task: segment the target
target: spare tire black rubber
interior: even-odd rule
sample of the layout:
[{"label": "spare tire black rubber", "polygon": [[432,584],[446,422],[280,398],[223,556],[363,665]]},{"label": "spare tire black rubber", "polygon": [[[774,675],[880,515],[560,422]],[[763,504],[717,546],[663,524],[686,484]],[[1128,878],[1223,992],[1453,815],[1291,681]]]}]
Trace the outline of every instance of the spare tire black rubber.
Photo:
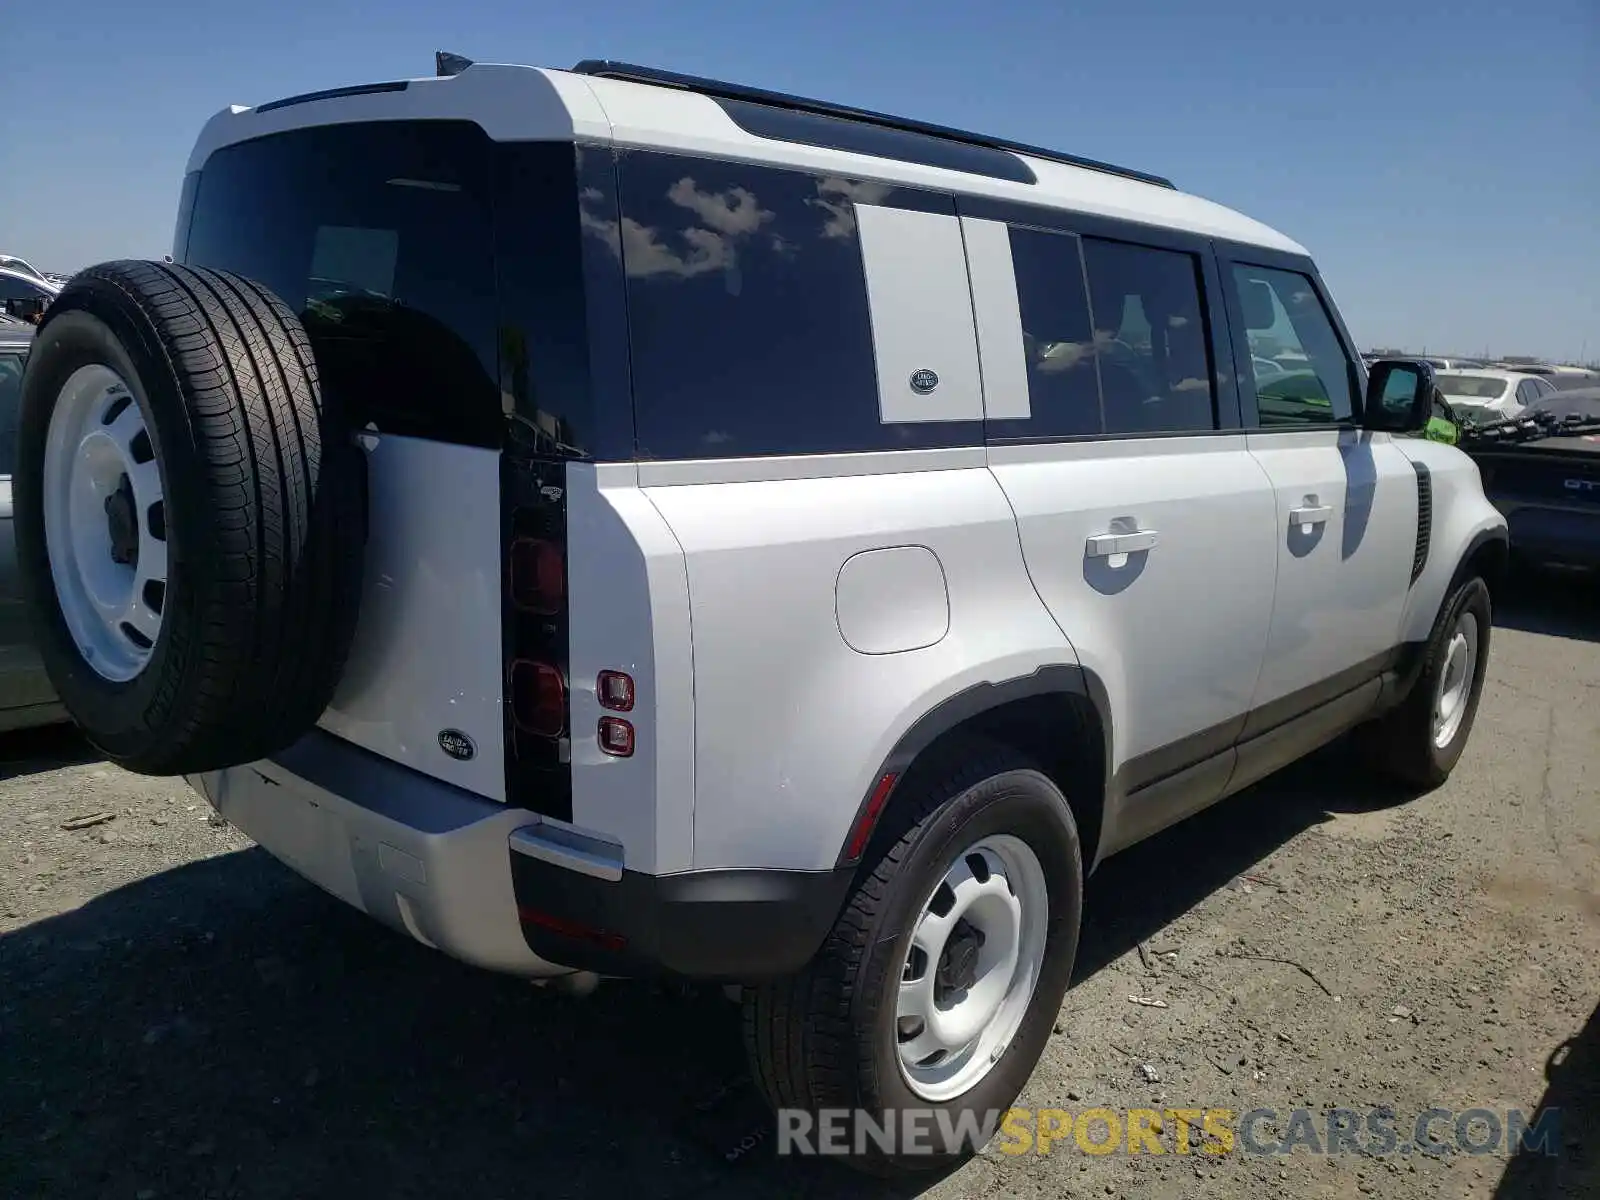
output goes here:
[{"label": "spare tire black rubber", "polygon": [[[321,391],[310,341],[294,312],[262,286],[233,274],[145,261],[117,261],[78,273],[51,306],[38,330],[23,381],[13,507],[20,576],[46,670],[69,714],[99,751],[131,771],[154,775],[192,774],[255,761],[287,747],[317,723],[336,688],[356,629],[365,538],[365,460],[339,410]],[[103,498],[105,540],[95,521]],[[56,451],[46,462],[55,420]]]}]

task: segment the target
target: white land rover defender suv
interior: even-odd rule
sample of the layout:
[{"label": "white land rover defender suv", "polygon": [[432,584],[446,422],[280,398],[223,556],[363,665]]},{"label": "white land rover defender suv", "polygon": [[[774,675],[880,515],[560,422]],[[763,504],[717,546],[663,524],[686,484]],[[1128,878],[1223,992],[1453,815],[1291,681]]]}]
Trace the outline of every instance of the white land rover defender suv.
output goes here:
[{"label": "white land rover defender suv", "polygon": [[[22,575],[53,685],[97,748],[135,772],[186,776],[226,818],[330,893],[447,955],[525,976],[662,974],[741,984],[753,1072],[776,1107],[996,1113],[1012,1102],[1042,1052],[1073,968],[1085,874],[1108,856],[1346,733],[1387,776],[1415,789],[1442,783],[1464,750],[1482,685],[1506,531],[1465,454],[1418,437],[1434,390],[1426,364],[1383,362],[1369,378],[1307,251],[1274,230],[1138,172],[940,127],[621,64],[592,61],[567,72],[493,64],[225,109],[203,127],[183,187],[172,262],[111,262],[77,274],[45,315],[24,383],[15,505]],[[911,1170],[938,1161],[868,1148],[866,1167]]]}]

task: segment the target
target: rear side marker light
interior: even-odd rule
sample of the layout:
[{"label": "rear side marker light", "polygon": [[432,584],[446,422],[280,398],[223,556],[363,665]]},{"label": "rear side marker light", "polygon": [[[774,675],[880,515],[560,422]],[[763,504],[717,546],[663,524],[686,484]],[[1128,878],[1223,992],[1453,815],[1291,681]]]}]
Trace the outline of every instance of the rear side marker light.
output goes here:
[{"label": "rear side marker light", "polygon": [[887,773],[881,777],[856,825],[847,848],[846,857],[852,861],[860,858],[866,847],[877,822],[897,779],[897,774]]},{"label": "rear side marker light", "polygon": [[550,738],[558,737],[564,732],[566,703],[565,688],[561,672],[549,664],[517,659],[511,664],[510,681],[513,720],[520,729],[529,734]]},{"label": "rear side marker light", "polygon": [[598,724],[597,738],[601,750],[607,754],[616,757],[631,757],[634,751],[635,735],[634,728],[628,721],[614,717],[602,717]]},{"label": "rear side marker light", "polygon": [[627,712],[633,710],[635,699],[634,681],[628,674],[618,671],[604,670],[599,673],[597,680],[597,697],[601,707],[612,711]]},{"label": "rear side marker light", "polygon": [[513,604],[519,609],[539,615],[555,615],[560,612],[565,600],[564,564],[560,547],[552,541],[527,537],[516,537],[510,545],[510,588]]}]

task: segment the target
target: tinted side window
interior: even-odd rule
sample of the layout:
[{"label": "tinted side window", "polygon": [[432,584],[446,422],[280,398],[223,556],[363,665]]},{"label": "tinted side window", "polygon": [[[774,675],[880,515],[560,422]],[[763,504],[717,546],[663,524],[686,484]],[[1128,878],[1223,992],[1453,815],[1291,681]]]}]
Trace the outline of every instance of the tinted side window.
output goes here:
[{"label": "tinted side window", "polygon": [[1236,264],[1231,271],[1231,282],[1243,314],[1252,361],[1259,425],[1265,427],[1331,423],[1351,418],[1353,412],[1350,361],[1310,278],[1294,272]]},{"label": "tinted side window", "polygon": [[939,424],[881,422],[866,282],[853,204],[892,202],[894,189],[886,185],[650,152],[629,152],[619,156],[620,236],[614,240],[625,270],[638,453],[642,459],[718,457],[902,449],[940,443],[949,433]]},{"label": "tinted side window", "polygon": [[1027,421],[990,421],[990,436],[1067,436],[1099,434],[1103,429],[1088,300],[1078,240],[1074,235],[1014,227],[1009,232],[1023,336],[1031,414]]},{"label": "tinted side window", "polygon": [[0,476],[9,476],[14,471],[23,359],[16,354],[0,354]]},{"label": "tinted side window", "polygon": [[1216,428],[1213,376],[1202,296],[1202,276],[1199,261],[1188,253],[1086,237],[1082,245],[1089,284],[1106,433],[1206,431]]},{"label": "tinted side window", "polygon": [[614,170],[609,149],[552,142],[515,142],[496,145],[495,250],[499,303],[500,393],[516,415],[507,434],[522,450],[539,455],[586,455],[601,459],[632,459],[634,444],[621,273],[615,253],[581,231],[604,220],[616,230]]}]

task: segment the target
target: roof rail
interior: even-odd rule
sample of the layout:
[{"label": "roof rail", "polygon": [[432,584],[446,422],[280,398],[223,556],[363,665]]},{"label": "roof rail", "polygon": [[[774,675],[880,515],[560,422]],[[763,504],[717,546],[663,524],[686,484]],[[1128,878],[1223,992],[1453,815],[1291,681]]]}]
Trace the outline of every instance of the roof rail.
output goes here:
[{"label": "roof rail", "polygon": [[1176,186],[1167,178],[1096,160],[1004,139],[839,104],[611,60],[583,60],[570,69],[573,73],[668,87],[700,93],[715,98],[746,102],[862,123],[1067,164],[1174,190]]}]

